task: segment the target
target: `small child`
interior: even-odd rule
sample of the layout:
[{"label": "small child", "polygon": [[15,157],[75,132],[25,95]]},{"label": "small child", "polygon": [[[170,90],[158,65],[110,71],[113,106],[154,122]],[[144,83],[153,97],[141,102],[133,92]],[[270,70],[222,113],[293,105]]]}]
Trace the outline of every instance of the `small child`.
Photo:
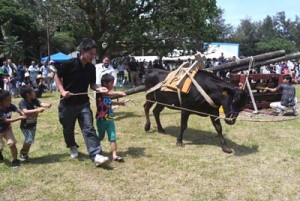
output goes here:
[{"label": "small child", "polygon": [[96,107],[97,105],[96,121],[98,133],[101,142],[104,138],[105,134],[105,132],[107,132],[108,138],[111,144],[112,158],[113,161],[121,162],[123,161],[123,157],[117,155],[117,146],[116,139],[115,122],[114,124],[112,105],[125,105],[125,101],[116,102],[112,101],[110,97],[116,95],[123,96],[127,95],[123,92],[119,91],[112,91],[114,88],[114,78],[111,74],[106,74],[102,76],[101,82],[101,86],[107,88],[109,92],[105,94],[97,93],[96,96]]},{"label": "small child", "polygon": [[[8,145],[11,151],[12,157],[13,158],[12,165],[13,168],[17,168],[20,166],[20,162],[17,158],[17,149],[15,144],[17,142],[15,138],[12,130],[11,123],[16,121],[21,120],[26,118],[23,112],[16,107],[16,106],[11,103],[12,102],[10,93],[7,91],[0,89],[0,162],[3,162],[4,159],[2,153],[3,147],[4,145],[3,138],[6,139]],[[17,112],[22,116],[13,119],[11,118],[12,114],[12,112]]]},{"label": "small child", "polygon": [[36,86],[34,88],[36,95],[37,98],[41,98],[43,93],[46,92],[44,91],[49,89],[47,85],[45,83],[44,85],[44,80],[42,76],[39,74],[37,77],[36,82]]},{"label": "small child", "polygon": [[26,116],[26,117],[27,118],[22,120],[20,126],[21,130],[24,135],[25,138],[22,149],[20,151],[20,160],[23,162],[28,162],[29,160],[28,154],[31,146],[33,144],[35,137],[37,120],[38,114],[43,112],[46,108],[50,108],[52,104],[43,103],[39,101],[36,97],[35,91],[34,90],[31,86],[25,85],[20,88],[20,94],[23,99],[19,102],[19,107]]}]

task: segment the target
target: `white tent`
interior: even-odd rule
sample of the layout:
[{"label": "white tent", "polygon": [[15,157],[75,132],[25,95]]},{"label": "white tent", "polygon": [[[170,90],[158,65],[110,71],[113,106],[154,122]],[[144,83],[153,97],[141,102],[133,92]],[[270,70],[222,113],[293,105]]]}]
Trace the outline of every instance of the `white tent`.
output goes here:
[{"label": "white tent", "polygon": [[194,60],[195,59],[194,55],[188,55],[190,56],[185,56],[171,57],[162,57],[162,60],[165,61],[176,61],[181,60],[182,61],[186,61],[190,59],[190,60]]},{"label": "white tent", "polygon": [[234,55],[234,54],[219,47],[212,47],[207,50],[207,51],[203,53],[203,57],[204,56],[207,58],[211,59],[215,58],[217,59],[222,56],[223,53],[224,58],[229,59],[227,58],[231,58],[235,56],[236,57],[236,55]]},{"label": "white tent", "polygon": [[145,60],[147,62],[153,61],[152,62],[155,60],[159,60],[159,57],[157,56],[134,56],[135,60],[139,62],[141,62]]},{"label": "white tent", "polygon": [[77,57],[79,53],[79,51],[75,51],[70,53],[67,55],[73,58],[77,58]]}]

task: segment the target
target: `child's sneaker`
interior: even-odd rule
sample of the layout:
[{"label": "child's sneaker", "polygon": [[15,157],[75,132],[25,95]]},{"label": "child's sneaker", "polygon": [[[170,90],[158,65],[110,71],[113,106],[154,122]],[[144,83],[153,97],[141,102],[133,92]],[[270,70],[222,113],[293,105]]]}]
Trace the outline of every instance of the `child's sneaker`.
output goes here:
[{"label": "child's sneaker", "polygon": [[77,146],[74,146],[70,148],[70,157],[73,158],[78,158],[78,153]]},{"label": "child's sneaker", "polygon": [[4,161],[4,158],[2,152],[0,152],[0,163]]},{"label": "child's sneaker", "polygon": [[27,154],[21,153],[20,156],[20,161],[23,162],[29,162],[29,158]]},{"label": "child's sneaker", "polygon": [[16,159],[17,160],[13,160],[12,163],[12,167],[13,169],[17,169],[20,165],[20,160]]},{"label": "child's sneaker", "polygon": [[109,162],[109,158],[101,155],[99,154],[97,154],[94,159],[94,162],[96,166],[97,167],[107,162],[108,160]]},{"label": "child's sneaker", "polygon": [[119,156],[115,156],[117,157],[113,158],[113,161],[120,162],[124,162],[124,161],[123,157]]}]

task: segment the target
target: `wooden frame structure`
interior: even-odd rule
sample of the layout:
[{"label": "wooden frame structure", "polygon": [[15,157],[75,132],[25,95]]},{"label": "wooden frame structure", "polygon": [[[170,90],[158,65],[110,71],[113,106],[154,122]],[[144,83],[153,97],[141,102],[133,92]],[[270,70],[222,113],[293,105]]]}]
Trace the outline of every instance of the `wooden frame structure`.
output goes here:
[{"label": "wooden frame structure", "polygon": [[[248,77],[249,82],[252,92],[256,105],[258,109],[267,108],[269,108],[270,103],[273,102],[280,101],[282,93],[280,92],[264,92],[264,88],[268,87],[273,88],[277,87],[278,85],[283,83],[283,74],[248,74],[250,75],[242,74],[231,74],[230,81],[233,85],[237,86],[240,84],[238,83],[246,84],[247,75]],[[245,108],[250,109],[255,109],[251,100],[249,96],[248,102],[245,107]]]}]

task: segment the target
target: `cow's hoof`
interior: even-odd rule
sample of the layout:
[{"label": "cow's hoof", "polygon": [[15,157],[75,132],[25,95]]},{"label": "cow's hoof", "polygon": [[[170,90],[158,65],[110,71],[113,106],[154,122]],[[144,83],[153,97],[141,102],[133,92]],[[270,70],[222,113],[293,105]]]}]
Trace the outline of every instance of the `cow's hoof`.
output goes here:
[{"label": "cow's hoof", "polygon": [[179,146],[184,147],[183,142],[177,141],[176,146]]},{"label": "cow's hoof", "polygon": [[149,131],[150,129],[151,124],[150,123],[146,123],[144,127],[145,132],[146,131]]},{"label": "cow's hoof", "polygon": [[226,147],[222,147],[223,152],[228,153],[232,153],[233,152],[231,148]]},{"label": "cow's hoof", "polygon": [[166,134],[166,131],[163,129],[158,129],[158,133],[165,134]]}]

